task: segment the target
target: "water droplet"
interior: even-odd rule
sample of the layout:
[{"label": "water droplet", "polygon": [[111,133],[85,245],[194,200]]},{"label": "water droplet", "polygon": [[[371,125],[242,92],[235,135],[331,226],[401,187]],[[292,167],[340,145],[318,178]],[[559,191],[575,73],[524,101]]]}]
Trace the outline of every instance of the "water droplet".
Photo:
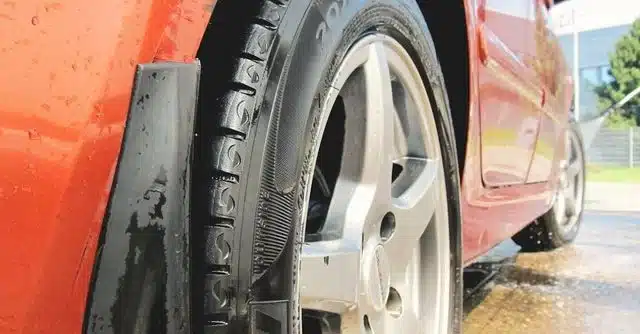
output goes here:
[{"label": "water droplet", "polygon": [[40,138],[40,134],[34,129],[32,129],[28,131],[28,133],[29,139],[34,140],[39,140]]},{"label": "water droplet", "polygon": [[38,25],[39,21],[39,20],[38,16],[33,16],[31,20],[31,24],[35,26]]}]

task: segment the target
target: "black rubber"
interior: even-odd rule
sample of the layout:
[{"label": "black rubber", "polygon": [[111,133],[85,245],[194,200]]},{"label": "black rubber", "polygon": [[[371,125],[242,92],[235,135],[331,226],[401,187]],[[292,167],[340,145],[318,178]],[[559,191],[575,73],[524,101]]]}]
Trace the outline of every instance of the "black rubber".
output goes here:
[{"label": "black rubber", "polygon": [[[581,225],[583,210],[577,213],[577,221],[573,227],[568,231],[564,231],[560,228],[560,224],[557,220],[555,213],[555,206],[540,217],[528,225],[522,230],[513,236],[512,240],[521,247],[524,252],[535,252],[548,251],[559,248],[574,241],[579,231]],[[584,156],[585,158],[583,141],[577,124],[571,123],[571,136],[579,143],[578,149],[582,150],[581,154],[583,167],[583,171],[585,167]],[[584,178],[586,173],[582,173],[584,185]],[[584,202],[584,193],[582,198]]]},{"label": "black rubber", "polygon": [[314,162],[309,159],[312,148],[322,139],[318,127],[321,111],[319,104],[328,90],[330,81],[350,46],[367,33],[374,31],[391,35],[406,47],[419,65],[431,98],[442,144],[450,209],[453,282],[451,332],[458,332],[462,304],[460,228],[459,177],[452,125],[444,82],[429,32],[415,0],[219,0],[198,56],[203,64],[197,125],[195,192],[192,214],[193,274],[193,321],[207,333],[300,333],[300,322],[297,289],[297,268],[304,235],[304,191],[309,185],[304,182],[308,174],[313,172]]},{"label": "black rubber", "polygon": [[138,65],[121,150],[98,245],[86,308],[83,333],[92,334],[135,333],[154,333],[191,334],[189,289],[189,271],[191,260],[189,253],[189,222],[193,136],[200,69],[199,63],[159,62]]}]

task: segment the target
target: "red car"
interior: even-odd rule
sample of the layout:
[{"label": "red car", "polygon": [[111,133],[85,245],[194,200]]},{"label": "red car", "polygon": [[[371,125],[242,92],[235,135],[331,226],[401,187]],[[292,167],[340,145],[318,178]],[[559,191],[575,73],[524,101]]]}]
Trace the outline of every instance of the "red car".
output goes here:
[{"label": "red car", "polygon": [[460,330],[463,267],[510,236],[526,250],[548,250],[572,242],[578,231],[583,204],[584,161],[581,141],[571,122],[572,88],[564,59],[547,19],[552,0],[146,0],[85,1],[7,0],[0,3],[0,59],[3,68],[0,83],[0,269],[0,333],[334,333],[455,333]]}]

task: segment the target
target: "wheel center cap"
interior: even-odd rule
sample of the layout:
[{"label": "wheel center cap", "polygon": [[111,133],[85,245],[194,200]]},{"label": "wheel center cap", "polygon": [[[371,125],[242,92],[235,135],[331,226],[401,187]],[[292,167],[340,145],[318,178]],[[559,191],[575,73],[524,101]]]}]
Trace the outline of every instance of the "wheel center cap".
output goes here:
[{"label": "wheel center cap", "polygon": [[386,251],[382,245],[377,245],[365,255],[365,262],[363,266],[363,276],[365,284],[365,288],[369,301],[375,310],[379,311],[384,308],[389,293],[390,285],[390,267]]}]

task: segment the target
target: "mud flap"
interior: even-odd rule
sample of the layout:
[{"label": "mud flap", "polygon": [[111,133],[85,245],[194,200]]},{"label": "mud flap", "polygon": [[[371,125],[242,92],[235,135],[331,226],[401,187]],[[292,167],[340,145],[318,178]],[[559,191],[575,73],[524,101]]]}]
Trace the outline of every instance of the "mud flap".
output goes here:
[{"label": "mud flap", "polygon": [[84,333],[179,333],[190,334],[189,218],[190,176],[195,114],[201,65],[197,61],[193,63],[159,63],[138,65],[136,73],[134,88],[120,156],[96,256],[84,324]]},{"label": "mud flap", "polygon": [[282,301],[252,302],[249,306],[251,330],[250,333],[255,334],[287,334],[289,326],[288,322],[289,316],[288,310],[289,308],[289,301],[284,300]]}]

